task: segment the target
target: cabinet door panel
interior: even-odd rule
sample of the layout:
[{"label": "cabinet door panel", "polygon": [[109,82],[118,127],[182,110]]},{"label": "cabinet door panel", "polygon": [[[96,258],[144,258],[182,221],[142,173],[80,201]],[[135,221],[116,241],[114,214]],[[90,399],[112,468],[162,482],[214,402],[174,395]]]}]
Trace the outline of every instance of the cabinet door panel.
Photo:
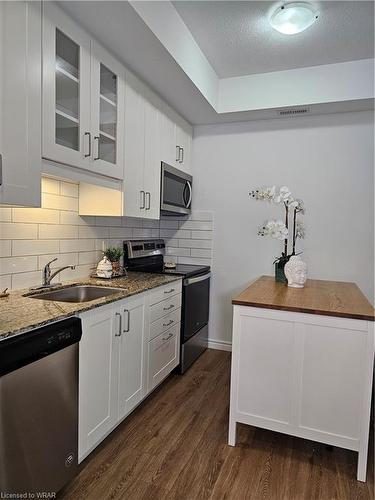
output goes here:
[{"label": "cabinet door panel", "polygon": [[124,72],[123,67],[98,45],[92,42],[91,47],[91,127],[93,135],[90,168],[95,172],[119,179],[123,179],[124,168],[123,161],[124,133]]},{"label": "cabinet door panel", "polygon": [[145,322],[146,318],[144,297],[138,298],[125,301],[119,311],[123,316],[123,320],[122,324],[123,330],[120,340],[119,353],[119,419],[121,419],[127,414],[142,400],[146,393],[146,379],[145,344]]},{"label": "cabinet door panel", "polygon": [[362,399],[363,391],[362,382],[364,378],[366,338],[367,332],[310,324],[304,326],[304,332],[303,361],[300,416],[300,427],[318,430],[331,434],[337,434],[351,438],[358,438],[360,430],[360,423],[358,417],[358,409],[363,404]]},{"label": "cabinet door panel", "polygon": [[143,183],[145,153],[144,134],[144,99],[139,90],[140,83],[133,75],[127,73],[126,80],[125,103],[125,160],[124,183],[124,215],[132,217],[142,217],[145,209],[145,193]]},{"label": "cabinet door panel", "polygon": [[116,398],[117,394],[117,369],[116,352],[114,338],[114,329],[118,327],[112,307],[103,307],[82,315],[82,328],[83,332],[80,344],[79,369],[79,455],[80,459],[91,449],[99,443],[116,422],[117,412]]},{"label": "cabinet door panel", "polygon": [[90,135],[90,39],[81,29],[56,6],[47,2],[44,6],[43,29],[43,157],[58,162],[73,166],[84,168],[89,168]]},{"label": "cabinet door panel", "polygon": [[294,322],[282,321],[253,317],[243,315],[240,319],[240,331],[238,335],[238,344],[236,348],[239,358],[238,364],[239,368],[238,379],[237,412],[284,423],[292,423],[292,401],[294,366],[293,358],[294,354]]},{"label": "cabinet door panel", "polygon": [[146,194],[146,206],[143,215],[144,218],[153,219],[160,219],[160,184],[161,168],[160,135],[160,110],[147,99],[145,102],[145,157],[144,180],[144,187]]},{"label": "cabinet door panel", "polygon": [[37,207],[40,207],[41,125],[41,64],[42,60],[41,47],[41,2],[0,2],[0,35],[1,39],[0,50],[0,152],[2,164],[2,180],[0,184],[0,203]]}]

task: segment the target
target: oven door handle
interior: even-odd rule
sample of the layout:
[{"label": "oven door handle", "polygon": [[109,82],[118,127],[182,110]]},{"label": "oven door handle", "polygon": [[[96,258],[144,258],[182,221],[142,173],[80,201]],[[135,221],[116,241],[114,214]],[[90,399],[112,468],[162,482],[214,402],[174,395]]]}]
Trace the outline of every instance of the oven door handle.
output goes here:
[{"label": "oven door handle", "polygon": [[193,284],[209,279],[211,275],[210,271],[209,273],[205,274],[201,276],[194,277],[185,279],[184,281],[184,285],[187,286]]}]

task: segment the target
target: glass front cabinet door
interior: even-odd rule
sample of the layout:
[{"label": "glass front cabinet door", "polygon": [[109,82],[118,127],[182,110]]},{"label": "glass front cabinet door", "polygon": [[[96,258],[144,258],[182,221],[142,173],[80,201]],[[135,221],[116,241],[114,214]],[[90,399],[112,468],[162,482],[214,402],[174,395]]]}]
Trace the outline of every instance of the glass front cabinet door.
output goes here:
[{"label": "glass front cabinet door", "polygon": [[44,2],[43,29],[43,157],[61,163],[82,168],[89,168],[91,143],[90,130],[90,38],[55,6],[49,2]]},{"label": "glass front cabinet door", "polygon": [[124,115],[125,85],[124,68],[103,49],[92,41],[91,48],[91,126],[93,136],[92,147],[92,171],[119,179],[123,178]]},{"label": "glass front cabinet door", "polygon": [[122,150],[124,142],[124,68],[105,51],[91,40],[89,36],[57,7],[48,1],[44,3],[43,35],[43,158],[60,163],[92,171],[96,173],[119,179],[123,179],[123,154]]}]

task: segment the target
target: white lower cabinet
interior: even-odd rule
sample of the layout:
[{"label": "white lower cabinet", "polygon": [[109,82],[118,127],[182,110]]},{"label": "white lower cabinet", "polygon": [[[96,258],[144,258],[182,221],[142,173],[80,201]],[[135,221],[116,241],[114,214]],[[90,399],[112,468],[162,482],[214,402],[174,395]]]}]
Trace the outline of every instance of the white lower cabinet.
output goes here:
[{"label": "white lower cabinet", "polygon": [[[162,297],[166,307],[170,307],[172,299],[164,297],[152,290],[90,310],[81,314],[82,326],[82,338],[80,343],[79,368],[79,463],[148,395],[177,365],[179,361],[180,335],[180,313],[181,295],[177,296],[173,301],[177,310],[173,312],[175,320],[173,326],[164,327],[159,335],[149,342],[151,310],[156,298]],[[181,283],[172,283],[181,294]],[[159,287],[163,293],[167,288]]]},{"label": "white lower cabinet", "polygon": [[108,305],[86,312],[81,315],[83,335],[79,345],[79,459],[80,462],[112,429],[117,419],[117,399],[118,357],[116,336],[119,326],[119,318],[114,314],[113,305]]},{"label": "white lower cabinet", "polygon": [[149,342],[149,355],[148,364],[149,368],[148,381],[148,391],[153,389],[179,364],[179,345],[180,323],[177,324],[164,332]]},{"label": "white lower cabinet", "polygon": [[147,391],[146,368],[147,359],[146,354],[145,331],[147,326],[148,316],[146,312],[146,304],[145,297],[136,296],[123,302],[122,306],[117,313],[123,318],[122,333],[119,339],[119,361],[118,365],[119,377],[118,390],[119,404],[118,415],[120,420],[133,410],[133,409],[144,397]]}]

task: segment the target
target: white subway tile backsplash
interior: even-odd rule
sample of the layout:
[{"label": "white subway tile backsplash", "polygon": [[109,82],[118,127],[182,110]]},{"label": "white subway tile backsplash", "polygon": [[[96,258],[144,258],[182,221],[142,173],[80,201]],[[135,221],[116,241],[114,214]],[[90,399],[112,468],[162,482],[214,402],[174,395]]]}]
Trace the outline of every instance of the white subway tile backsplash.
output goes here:
[{"label": "white subway tile backsplash", "polygon": [[79,263],[80,265],[85,264],[91,264],[93,265],[98,263],[100,254],[96,251],[91,251],[93,252],[80,252],[79,255]]},{"label": "white subway tile backsplash", "polygon": [[197,221],[189,220],[188,221],[180,222],[180,228],[183,229],[199,230],[206,231],[211,231],[212,229],[212,222]]},{"label": "white subway tile backsplash", "polygon": [[179,246],[181,247],[192,248],[196,248],[211,249],[212,247],[212,241],[211,239],[207,240],[199,239],[183,239],[179,240]]},{"label": "white subway tile backsplash", "polygon": [[11,208],[5,207],[0,207],[0,221],[5,222],[9,222],[12,220],[11,217],[12,216],[11,212]]},{"label": "white subway tile backsplash", "polygon": [[163,229],[178,229],[179,227],[179,221],[174,219],[161,219],[160,222],[160,228]]},{"label": "white subway tile backsplash", "polygon": [[60,240],[60,253],[76,252],[87,251],[91,251],[95,250],[95,239],[76,239],[72,240]]},{"label": "white subway tile backsplash", "polygon": [[39,239],[71,239],[78,238],[78,226],[61,225],[43,224],[39,224]]},{"label": "white subway tile backsplash", "polygon": [[29,224],[7,223],[0,223],[0,239],[12,240],[19,239],[37,239],[38,227],[36,224]]},{"label": "white subway tile backsplash", "polygon": [[197,257],[201,258],[201,257],[209,259],[211,259],[212,253],[212,251],[207,249],[198,249],[192,248],[191,251],[191,257]]},{"label": "white subway tile backsplash", "polygon": [[78,265],[78,253],[65,253],[67,254],[59,253],[54,254],[42,255],[38,256],[38,269],[42,270],[46,264],[55,258],[58,260],[50,264],[51,269],[55,269],[66,266],[74,265]]},{"label": "white subway tile backsplash", "polygon": [[11,256],[11,240],[0,240],[0,257],[7,257]]},{"label": "white subway tile backsplash", "polygon": [[60,195],[65,196],[78,198],[79,186],[76,184],[65,182],[61,182],[60,191]]},{"label": "white subway tile backsplash", "polygon": [[3,275],[18,273],[37,270],[37,256],[31,257],[18,257],[0,258],[0,274]]},{"label": "white subway tile backsplash", "polygon": [[165,217],[158,221],[127,217],[102,217],[78,216],[78,184],[52,179],[42,179],[42,209],[0,207],[0,288],[25,288],[41,284],[43,267],[54,258],[59,259],[50,265],[54,269],[60,267],[72,265],[76,266],[76,270],[66,269],[53,281],[84,278],[90,275],[102,255],[102,251],[109,246],[122,246],[123,240],[134,238],[164,238],[166,242],[166,259],[181,263],[212,265],[213,213],[208,211],[193,211],[191,215],[169,218]]},{"label": "white subway tile backsplash", "polygon": [[59,253],[59,240],[36,240],[12,240],[12,256],[24,256],[31,255],[52,254]]},{"label": "white subway tile backsplash", "polygon": [[133,229],[124,227],[110,227],[109,230],[109,237],[112,239],[117,239],[121,238],[125,239],[132,238],[133,236]]},{"label": "white subway tile backsplash", "polygon": [[77,229],[79,229],[79,238],[101,238],[105,239],[109,237],[109,229],[108,227],[86,226],[81,226]]},{"label": "white subway tile backsplash", "polygon": [[195,230],[191,231],[191,238],[193,239],[197,239],[212,240],[213,237],[212,232],[213,231],[206,231]]},{"label": "white subway tile backsplash", "polygon": [[172,238],[179,238],[177,239],[184,238],[191,238],[191,231],[187,230],[181,230],[165,229],[161,229],[160,232],[160,236],[167,239]]},{"label": "white subway tile backsplash", "polygon": [[65,225],[65,224],[70,225],[81,225],[94,224],[95,222],[95,217],[83,217],[79,216],[77,212],[65,211],[61,211],[59,212],[55,211],[56,213],[60,213],[60,224]]},{"label": "white subway tile backsplash", "polygon": [[60,194],[60,183],[58,180],[45,177],[43,177],[41,183],[41,187],[42,193],[47,193],[56,194],[56,195]]},{"label": "white subway tile backsplash", "polygon": [[61,196],[52,194],[42,193],[42,206],[45,208],[60,210],[78,212],[78,200],[77,198]]},{"label": "white subway tile backsplash", "polygon": [[190,249],[186,248],[179,248],[171,247],[167,247],[166,250],[166,255],[181,256],[190,256]]},{"label": "white subway tile backsplash", "polygon": [[32,272],[18,273],[12,275],[12,286],[11,284],[12,289],[18,289],[27,288],[39,285],[42,283],[42,275],[41,271],[36,271]]},{"label": "white subway tile backsplash", "polygon": [[122,225],[122,222],[120,217],[105,217],[98,216],[94,219],[96,219],[95,225],[99,226],[110,227],[117,227]]},{"label": "white subway tile backsplash", "polygon": [[6,288],[10,290],[12,288],[11,275],[3,275],[5,276],[0,276],[0,291],[2,291],[6,289]]},{"label": "white subway tile backsplash", "polygon": [[12,208],[12,221],[15,222],[36,223],[55,224],[59,224],[59,212],[55,210],[40,208]]},{"label": "white subway tile backsplash", "polygon": [[203,265],[211,266],[212,264],[211,259],[194,257],[178,257],[178,263],[184,264]]}]

